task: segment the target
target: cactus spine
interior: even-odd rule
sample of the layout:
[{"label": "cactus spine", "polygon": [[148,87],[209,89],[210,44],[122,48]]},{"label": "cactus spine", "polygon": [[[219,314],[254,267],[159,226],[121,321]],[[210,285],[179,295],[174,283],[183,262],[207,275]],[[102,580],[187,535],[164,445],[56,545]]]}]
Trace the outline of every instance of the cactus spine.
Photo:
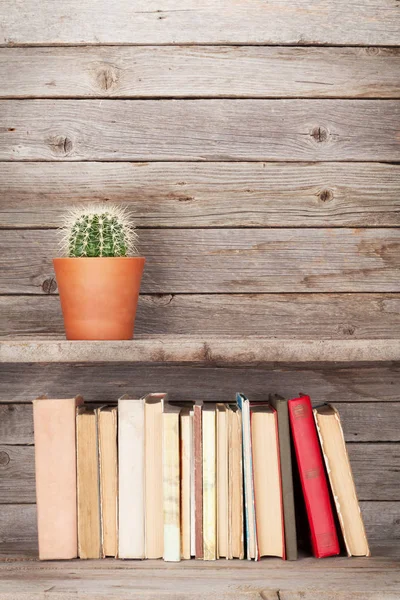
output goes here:
[{"label": "cactus spine", "polygon": [[63,250],[70,257],[122,257],[137,254],[137,235],[133,224],[125,210],[117,206],[107,204],[84,208],[72,209],[66,216],[63,227]]}]

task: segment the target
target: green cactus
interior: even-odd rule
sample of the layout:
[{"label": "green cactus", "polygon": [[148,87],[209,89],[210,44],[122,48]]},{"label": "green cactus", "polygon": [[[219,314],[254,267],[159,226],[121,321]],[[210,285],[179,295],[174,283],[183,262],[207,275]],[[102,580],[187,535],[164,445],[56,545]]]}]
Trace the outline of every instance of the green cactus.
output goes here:
[{"label": "green cactus", "polygon": [[85,208],[72,209],[66,216],[63,228],[63,246],[66,254],[71,258],[84,257],[122,257],[137,253],[136,243],[137,237],[134,226],[124,209],[109,204]]}]

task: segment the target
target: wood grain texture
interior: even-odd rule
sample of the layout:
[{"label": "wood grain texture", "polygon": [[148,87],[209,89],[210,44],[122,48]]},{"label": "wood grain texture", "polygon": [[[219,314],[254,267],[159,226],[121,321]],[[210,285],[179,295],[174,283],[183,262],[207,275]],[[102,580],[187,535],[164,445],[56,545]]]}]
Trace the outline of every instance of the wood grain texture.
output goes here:
[{"label": "wood grain texture", "polygon": [[[207,335],[218,336],[237,335],[244,336],[258,335],[262,332],[265,337],[284,339],[400,339],[400,294],[288,294],[254,294],[140,295],[135,327],[135,339],[144,338],[149,335]],[[65,334],[59,298],[54,295],[37,296],[0,296],[0,339],[51,339],[65,339]]]},{"label": "wood grain texture", "polygon": [[[399,468],[400,452],[400,444],[392,443],[353,443],[348,445],[348,450],[359,499],[363,500],[400,501],[400,472]],[[35,503],[34,449],[32,446],[18,446],[1,444],[0,449],[0,503]]]},{"label": "wood grain texture", "polygon": [[399,42],[400,30],[396,3],[390,0],[366,0],[361,4],[348,3],[344,0],[322,0],[318,5],[304,0],[270,0],[267,9],[263,0],[249,0],[244,4],[221,0],[217,4],[209,1],[200,4],[194,0],[137,0],[133,3],[128,0],[121,0],[111,9],[107,0],[100,0],[95,3],[69,0],[60,5],[49,0],[42,0],[39,9],[35,0],[24,0],[23,9],[12,0],[3,0],[2,6],[3,20],[0,41],[2,45],[37,44],[41,45],[68,44],[188,44],[205,43],[285,44],[394,45]]},{"label": "wood grain texture", "polygon": [[267,366],[283,364],[325,363],[340,362],[353,364],[362,363],[389,363],[400,360],[400,340],[286,340],[266,338],[259,336],[245,337],[156,336],[145,339],[122,341],[87,341],[41,340],[0,341],[0,363],[117,363],[126,362],[132,364],[181,364],[222,367],[227,366]]},{"label": "wood grain texture", "polygon": [[400,102],[393,100],[156,100],[105,100],[100,101],[92,100],[2,100],[0,104],[0,160],[40,160],[51,161],[106,160],[126,160],[229,161],[233,160],[324,161],[400,161]]},{"label": "wood grain texture", "polygon": [[[333,404],[339,412],[344,431],[346,442],[400,442],[400,402],[382,402],[356,403],[338,402]],[[2,404],[0,408],[0,443],[10,445],[34,444],[33,432],[32,409],[31,404]],[[117,397],[115,392],[108,403],[116,402]],[[319,398],[314,401],[314,405],[321,403]],[[227,401],[231,399],[231,394],[223,400]]]},{"label": "wood grain texture", "polygon": [[0,166],[2,189],[0,200],[0,228],[58,227],[65,210],[70,206],[96,201],[108,201],[126,206],[139,227],[289,227],[341,226],[358,227],[400,226],[400,166],[380,163],[173,163],[117,163],[85,162],[77,163],[35,162],[31,163],[3,162]]},{"label": "wood grain texture", "polygon": [[[37,558],[37,537],[36,504],[2,504],[0,512],[0,559],[17,557],[32,558]],[[400,502],[361,502],[361,509],[367,530],[368,538],[371,543],[374,557],[375,555],[374,548],[377,540],[391,540],[395,541],[400,539],[400,526],[399,522]],[[237,561],[233,564],[236,568]]]},{"label": "wood grain texture", "polygon": [[219,368],[209,367],[137,365],[128,363],[98,364],[31,364],[23,366],[16,364],[0,364],[0,401],[4,403],[26,403],[43,394],[47,394],[51,397],[68,397],[80,393],[89,402],[108,403],[127,393],[139,398],[151,391],[168,392],[172,401],[205,400],[226,402],[230,399],[234,400],[236,392],[240,390],[257,402],[264,400],[269,393],[276,393],[289,398],[306,391],[314,402],[395,402],[399,401],[400,371],[398,363],[384,366],[373,365],[368,366],[312,365],[303,364],[297,367],[285,365],[269,369],[261,368]]},{"label": "wood grain texture", "polygon": [[[141,254],[147,258],[141,288],[141,293],[175,293],[340,292],[400,292],[400,286],[400,229],[314,229],[311,236],[307,229],[256,229],[162,230],[153,229],[140,231],[139,246]],[[0,242],[0,293],[27,294],[55,291],[53,270],[51,258],[59,254],[59,233],[52,230],[2,231]]]},{"label": "wood grain texture", "polygon": [[108,97],[130,98],[175,97],[215,97],[262,98],[278,97],[349,98],[400,98],[398,82],[400,78],[400,48],[357,48],[271,47],[168,46],[136,47],[106,47],[32,48],[0,48],[0,62],[1,98],[47,98],[78,97],[85,98]]}]

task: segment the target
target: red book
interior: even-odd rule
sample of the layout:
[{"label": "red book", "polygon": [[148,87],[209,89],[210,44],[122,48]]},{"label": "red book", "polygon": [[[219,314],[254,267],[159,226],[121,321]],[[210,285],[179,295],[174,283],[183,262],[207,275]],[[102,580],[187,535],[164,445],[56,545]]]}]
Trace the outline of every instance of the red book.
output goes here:
[{"label": "red book", "polygon": [[310,400],[310,396],[303,396],[288,401],[288,405],[291,428],[304,498],[310,527],[312,548],[315,557],[320,558],[339,554],[340,551],[323,462]]}]

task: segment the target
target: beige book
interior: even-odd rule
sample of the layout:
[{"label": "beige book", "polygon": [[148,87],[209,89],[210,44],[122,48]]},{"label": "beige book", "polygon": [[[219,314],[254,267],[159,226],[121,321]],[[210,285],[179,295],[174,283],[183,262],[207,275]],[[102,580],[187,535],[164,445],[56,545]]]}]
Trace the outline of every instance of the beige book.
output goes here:
[{"label": "beige book", "polygon": [[154,393],[146,396],[144,409],[145,421],[145,552],[146,558],[153,559],[162,558],[163,554],[163,496],[162,473],[162,420],[163,406],[166,399],[166,394]]},{"label": "beige book", "polygon": [[353,478],[352,471],[346,447],[339,415],[336,409],[328,404],[314,409],[314,415],[327,471],[347,552],[349,556],[369,556],[370,552]]},{"label": "beige book", "polygon": [[100,496],[99,474],[97,410],[82,407],[78,409],[77,416],[77,495],[78,517],[78,551],[80,559],[101,558]]},{"label": "beige book", "polygon": [[228,419],[228,442],[229,486],[228,503],[229,535],[228,558],[244,559],[244,518],[243,493],[242,430],[241,411],[235,407],[229,409],[227,413]]},{"label": "beige book", "polygon": [[281,478],[279,460],[279,450],[278,429],[276,411],[268,405],[251,407],[251,427],[255,499],[257,538],[259,556],[278,556],[283,558],[285,554],[284,541],[283,511]]},{"label": "beige book", "polygon": [[118,553],[117,524],[118,500],[118,468],[117,445],[117,407],[100,407],[98,411],[99,464],[100,468],[100,493],[101,527],[102,555],[104,557],[109,556],[116,557]]},{"label": "beige book", "polygon": [[229,543],[228,526],[228,513],[229,505],[228,498],[229,494],[228,490],[229,486],[228,477],[228,429],[227,416],[228,412],[227,408],[224,404],[216,403],[217,435],[217,527],[217,558],[228,558],[228,547]]},{"label": "beige book", "polygon": [[191,487],[190,508],[190,542],[191,556],[195,558],[196,552],[196,521],[195,517],[196,513],[195,494],[195,452],[194,429],[194,410],[190,410],[190,425],[191,447],[190,483]]},{"label": "beige book", "polygon": [[203,556],[204,560],[215,560],[217,557],[217,519],[216,486],[217,482],[216,475],[216,413],[215,404],[204,404],[202,414],[203,474]]},{"label": "beige book", "polygon": [[180,436],[181,458],[181,555],[182,559],[191,559],[191,478],[192,456],[193,453],[190,408],[182,408],[180,415]]},{"label": "beige book", "polygon": [[118,400],[118,453],[119,475],[119,506],[118,529],[118,552],[119,558],[127,559],[132,558],[143,559],[145,555],[145,518],[144,503],[145,491],[144,468],[144,399],[138,400],[125,395]]},{"label": "beige book", "polygon": [[179,418],[180,408],[165,403],[163,415],[163,476],[164,536],[164,552],[163,556],[165,561],[181,561],[180,533],[180,449]]},{"label": "beige book", "polygon": [[78,554],[77,533],[77,493],[76,470],[76,407],[82,404],[82,397],[67,399],[49,399],[42,397],[33,401],[33,408],[37,513],[39,553],[39,558],[43,560],[76,558]]}]

